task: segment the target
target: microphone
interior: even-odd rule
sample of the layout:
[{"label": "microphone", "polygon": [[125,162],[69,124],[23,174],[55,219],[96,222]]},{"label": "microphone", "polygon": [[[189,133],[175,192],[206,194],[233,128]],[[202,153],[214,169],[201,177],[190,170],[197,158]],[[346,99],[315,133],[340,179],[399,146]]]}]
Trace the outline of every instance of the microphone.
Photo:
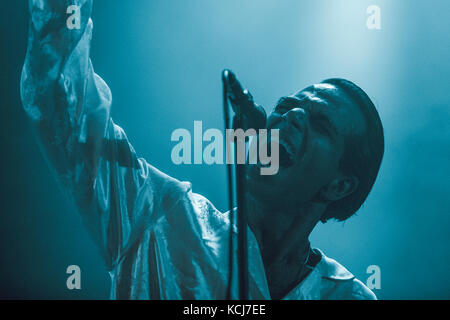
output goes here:
[{"label": "microphone", "polygon": [[231,70],[225,69],[222,73],[222,80],[224,83],[225,89],[233,110],[240,121],[243,130],[245,131],[250,128],[257,130],[266,128],[266,122],[267,116],[264,108],[254,102],[253,97],[247,89],[244,89]]},{"label": "microphone", "polygon": [[[249,294],[248,248],[247,233],[247,218],[245,200],[245,164],[238,165],[237,159],[238,149],[238,144],[234,145],[235,151],[234,155],[235,161],[235,183],[233,183],[232,170],[231,164],[227,164],[228,182],[228,191],[230,210],[229,263],[227,298],[231,298],[233,263],[234,258],[233,251],[235,246],[233,242],[233,228],[235,218],[238,231],[237,236],[237,259],[238,291],[240,300],[248,300]],[[266,127],[266,113],[262,107],[254,103],[252,95],[248,91],[243,89],[233,72],[226,69],[222,72],[225,125],[227,130],[229,127],[229,115],[228,100],[231,104],[235,115],[233,118],[233,129],[241,129],[245,131],[249,129],[259,130]],[[236,200],[237,207],[236,214],[232,214],[234,206],[233,196],[234,192],[233,184],[235,184]]]}]

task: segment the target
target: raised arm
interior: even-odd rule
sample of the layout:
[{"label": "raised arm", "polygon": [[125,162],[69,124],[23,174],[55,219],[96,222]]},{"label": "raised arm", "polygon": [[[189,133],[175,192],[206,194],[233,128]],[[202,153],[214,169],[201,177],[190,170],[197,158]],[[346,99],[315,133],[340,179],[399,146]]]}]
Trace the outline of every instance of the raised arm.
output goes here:
[{"label": "raised arm", "polygon": [[[30,16],[29,43],[21,81],[21,94],[24,109],[34,125],[39,142],[45,155],[64,189],[74,202],[93,238],[99,246],[109,268],[113,268],[145,228],[149,227],[158,214],[163,202],[166,207],[172,206],[172,201],[163,201],[161,195],[167,193],[168,188],[175,188],[179,185],[177,181],[163,174],[137,157],[124,132],[110,119],[111,93],[105,82],[95,74],[89,57],[92,23],[91,18],[92,0],[29,0]],[[67,8],[72,5],[80,7],[81,19],[80,29],[68,29],[67,24]]]}]

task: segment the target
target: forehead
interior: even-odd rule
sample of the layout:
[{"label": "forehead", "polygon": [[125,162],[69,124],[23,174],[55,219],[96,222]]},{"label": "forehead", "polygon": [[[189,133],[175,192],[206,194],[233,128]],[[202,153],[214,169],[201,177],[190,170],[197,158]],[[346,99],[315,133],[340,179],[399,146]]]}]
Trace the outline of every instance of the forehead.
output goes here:
[{"label": "forehead", "polygon": [[341,89],[331,84],[322,83],[310,86],[302,90],[293,96],[303,101],[308,101],[312,108],[326,115],[338,129],[341,133],[350,134],[362,134],[365,129],[365,121],[359,106]]}]

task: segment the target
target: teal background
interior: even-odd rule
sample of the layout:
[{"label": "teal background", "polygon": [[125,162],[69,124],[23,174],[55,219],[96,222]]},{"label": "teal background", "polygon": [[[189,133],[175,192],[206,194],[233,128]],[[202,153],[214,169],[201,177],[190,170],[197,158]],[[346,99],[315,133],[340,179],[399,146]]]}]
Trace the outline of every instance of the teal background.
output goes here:
[{"label": "teal background", "polygon": [[[450,299],[449,253],[450,227],[449,173],[450,35],[449,15],[450,2],[445,0],[315,0],[191,0],[142,0],[120,1],[96,0],[94,6],[94,38],[92,44],[92,58],[96,72],[104,78],[113,92],[113,118],[124,128],[138,153],[159,169],[181,180],[191,180],[195,191],[206,196],[221,210],[226,210],[226,178],[224,166],[176,166],[170,161],[171,133],[178,127],[192,130],[194,120],[202,120],[204,128],[222,128],[220,71],[225,67],[233,69],[258,101],[269,112],[279,97],[330,77],[344,77],[357,83],[370,95],[377,106],[385,128],[386,150],[379,177],[367,201],[358,214],[344,223],[328,223],[317,227],[311,238],[312,244],[343,264],[363,282],[367,280],[366,267],[377,264],[381,269],[381,290],[374,290],[380,299]],[[40,153],[20,104],[19,91],[20,72],[26,50],[27,28],[27,1],[0,1],[0,151],[0,299],[108,299],[109,277],[100,257],[72,205],[60,191]],[[72,264],[80,265],[82,272],[82,290],[69,291],[66,287],[66,267]],[[366,8],[372,4],[381,6],[382,30],[366,29]]]}]

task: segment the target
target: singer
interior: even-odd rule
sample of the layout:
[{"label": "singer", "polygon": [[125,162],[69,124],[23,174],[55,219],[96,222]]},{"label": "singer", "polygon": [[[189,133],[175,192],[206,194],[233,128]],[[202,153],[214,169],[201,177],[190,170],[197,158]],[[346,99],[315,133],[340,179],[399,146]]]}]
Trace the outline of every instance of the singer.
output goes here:
[{"label": "singer", "polygon": [[[91,20],[92,0],[30,0],[30,23],[28,49],[22,75],[21,90],[23,106],[32,123],[44,153],[64,189],[77,207],[87,228],[100,249],[112,279],[111,299],[224,299],[229,285],[235,288],[236,284],[228,283],[228,253],[230,213],[221,213],[204,197],[191,191],[191,184],[169,177],[138,157],[123,131],[110,117],[111,93],[107,85],[94,71],[89,55],[93,25]],[[375,295],[339,263],[310,246],[309,235],[318,222],[333,219],[343,221],[355,213],[365,200],[377,176],[384,150],[383,130],[377,111],[368,96],[352,82],[341,79],[329,79],[294,94],[281,98],[267,119],[267,129],[279,129],[280,143],[280,169],[276,175],[260,175],[260,164],[248,165],[246,180],[247,184],[249,298],[254,299],[375,299]],[[74,4],[81,7],[81,29],[67,29],[67,6]],[[233,288],[231,298],[237,297]]]}]

